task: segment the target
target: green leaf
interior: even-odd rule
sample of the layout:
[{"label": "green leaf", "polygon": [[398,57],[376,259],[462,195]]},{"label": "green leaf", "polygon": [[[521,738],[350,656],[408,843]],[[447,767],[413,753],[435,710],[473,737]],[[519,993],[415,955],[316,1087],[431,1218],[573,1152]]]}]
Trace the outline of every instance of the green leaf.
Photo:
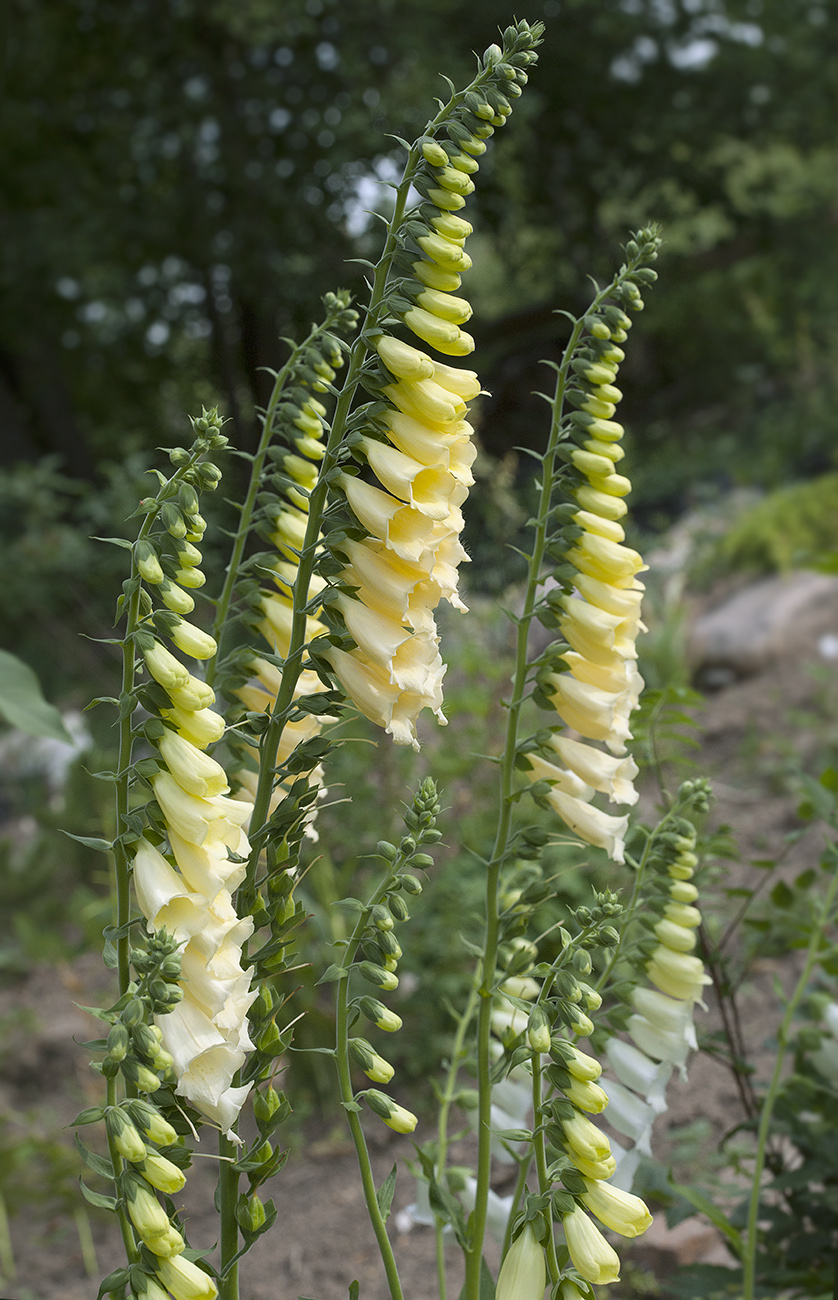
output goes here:
[{"label": "green leaf", "polygon": [[126,539],[118,537],[94,537],[90,540],[95,540],[100,542],[114,545],[126,549],[131,550],[133,544]]},{"label": "green leaf", "polygon": [[781,880],[772,889],[770,895],[772,903],[781,910],[785,910],[789,908],[794,900],[793,892],[787,884]]},{"label": "green leaf", "polygon": [[98,1291],[97,1300],[101,1300],[104,1295],[120,1292],[129,1279],[130,1271],[127,1267],[123,1267],[110,1273],[102,1282]]},{"label": "green leaf", "polygon": [[349,1287],[349,1300],[359,1300],[360,1292],[360,1282],[357,1280],[353,1280]]},{"label": "green leaf", "polygon": [[389,1216],[395,1190],[397,1175],[397,1165],[394,1163],[393,1167],[388,1176],[376,1192],[376,1198],[383,1220],[386,1222]]},{"label": "green leaf", "polygon": [[114,1182],[115,1175],[111,1161],[96,1154],[87,1147],[76,1133],[75,1143],[85,1164],[102,1177]]},{"label": "green leaf", "polygon": [[348,972],[346,968],[335,964],[331,964],[323,973],[316,983],[316,986],[325,983],[338,981],[347,977]]},{"label": "green leaf", "polygon": [[16,656],[0,649],[0,713],[11,726],[31,736],[44,737],[72,743],[72,738],[65,726],[58,710],[45,700],[37,677],[31,668]]},{"label": "green leaf", "polygon": [[[79,1182],[83,1196],[89,1203],[97,1208],[103,1208],[113,1212],[116,1208],[118,1203],[116,1198],[91,1190],[80,1177]],[[114,1275],[113,1274],[104,1280],[99,1292],[100,1297],[110,1291],[116,1290],[116,1285],[106,1285]]]},{"label": "green leaf", "polygon": [[62,829],[63,834],[86,847],[102,853],[110,853],[112,849],[112,842],[102,838],[81,836]]}]

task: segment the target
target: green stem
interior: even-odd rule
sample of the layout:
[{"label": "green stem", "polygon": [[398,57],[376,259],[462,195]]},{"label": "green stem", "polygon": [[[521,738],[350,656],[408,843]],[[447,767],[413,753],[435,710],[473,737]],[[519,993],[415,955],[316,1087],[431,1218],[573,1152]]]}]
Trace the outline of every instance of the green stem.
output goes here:
[{"label": "green stem", "polygon": [[221,654],[222,644],[227,626],[227,620],[246,542],[249,533],[268,449],[275,432],[274,417],[290,373],[297,359],[329,325],[328,321],[321,325],[313,327],[305,341],[294,348],[292,354],[277,375],[265,412],[259,444],[252,458],[248,489],[240,511],[238,528],[234,540],[222,590],[218,599],[212,634],[218,646],[218,652],[207,669],[207,681],[212,686]]},{"label": "green stem", "polygon": [[[541,1111],[543,1087],[542,1082],[541,1054],[535,1053],[532,1059],[534,1132],[533,1144],[540,1195],[547,1195],[552,1187],[548,1177],[545,1139],[543,1130]],[[554,1285],[559,1281],[560,1271],[557,1258],[553,1229],[552,1218],[548,1218],[549,1225],[547,1251],[547,1263],[551,1281]]]},{"label": "green stem", "polygon": [[[336,1062],[340,1099],[344,1107],[357,1158],[365,1201],[383,1263],[392,1300],[404,1300],[397,1264],[377,1199],[375,1182],[365,1136],[357,1111],[351,1077],[348,1048],[349,986],[349,973],[347,967],[353,958],[357,942],[354,936],[347,947],[343,965],[346,974],[337,982],[336,1009]],[[384,895],[385,885],[376,891],[375,902]]]},{"label": "green stem", "polygon": [[582,320],[575,324],[556,383],[548,445],[544,455],[540,500],[522,614],[518,622],[515,669],[512,696],[509,704],[505,745],[501,763],[499,817],[492,857],[487,869],[484,949],[480,964],[479,991],[481,999],[478,1018],[477,1061],[479,1104],[477,1182],[476,1196],[466,1260],[465,1300],[479,1300],[482,1251],[485,1237],[491,1167],[491,1082],[490,1027],[493,987],[498,945],[498,885],[500,869],[508,851],[512,828],[512,800],[520,714],[524,702],[528,668],[528,639],[546,546],[563,401],[569,363],[582,331]]},{"label": "green stem", "polygon": [[239,1300],[239,1273],[238,1262],[228,1263],[239,1250],[239,1236],[236,1209],[238,1199],[239,1175],[231,1161],[236,1158],[236,1147],[223,1133],[219,1133],[218,1141],[219,1161],[218,1183],[220,1230],[220,1265],[219,1300]]},{"label": "green stem", "polygon": [[[439,1107],[437,1129],[437,1150],[434,1173],[437,1184],[441,1184],[444,1178],[449,1144],[448,1125],[450,1110],[457,1087],[460,1068],[466,1052],[466,1036],[474,1015],[478,997],[477,989],[474,983],[470,989],[465,1009],[459,1019],[452,1047],[449,1065]],[[444,1252],[444,1221],[437,1216],[435,1220],[435,1238],[439,1300],[446,1300],[447,1286]]]},{"label": "green stem", "polygon": [[[133,1228],[127,1215],[123,1204],[119,1204],[116,1211],[126,1255],[129,1265],[135,1263],[138,1258],[138,1250]],[[113,1138],[108,1133],[107,1138],[110,1159],[117,1179],[123,1170],[123,1161],[122,1157],[115,1147]],[[107,1106],[113,1106],[117,1105],[117,1082],[115,1078],[108,1078],[107,1083]]]},{"label": "green stem", "polygon": [[835,872],[825,895],[820,915],[810,937],[805,965],[786,1008],[777,1036],[778,1046],[771,1080],[763,1103],[758,1132],[756,1155],[745,1237],[745,1251],[743,1259],[743,1300],[754,1300],[755,1292],[759,1210],[762,1178],[773,1111],[779,1091],[791,1024],[798,1007],[806,992],[813,971],[819,960],[824,932],[829,923],[838,889],[838,871]]}]

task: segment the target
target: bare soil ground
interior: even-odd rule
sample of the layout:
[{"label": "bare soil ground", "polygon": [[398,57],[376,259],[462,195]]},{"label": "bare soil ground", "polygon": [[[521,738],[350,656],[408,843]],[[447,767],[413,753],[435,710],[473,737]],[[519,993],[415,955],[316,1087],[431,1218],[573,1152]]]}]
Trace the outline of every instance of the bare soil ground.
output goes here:
[{"label": "bare soil ground", "polygon": [[[838,714],[838,687],[818,649],[823,635],[838,633],[838,600],[823,601],[799,617],[784,649],[748,679],[734,680],[707,698],[700,768],[716,779],[716,821],[731,823],[742,852],[742,864],[729,866],[728,884],[755,884],[761,875],[748,860],[783,853],[787,834],[797,827],[794,798],[783,781],[791,755],[815,764],[829,744]],[[271,1190],[280,1211],[277,1228],[259,1242],[244,1264],[243,1300],[344,1300],[350,1281],[358,1279],[364,1300],[385,1300],[386,1291],[373,1237],[365,1216],[351,1151],[341,1132],[309,1122],[301,1151],[295,1153]],[[9,1116],[21,1137],[56,1134],[70,1146],[68,1124],[79,1109],[98,1100],[97,1082],[78,1043],[93,1034],[94,1024],[75,1004],[96,1003],[104,983],[98,959],[90,958],[63,969],[36,968],[21,980],[0,989],[0,1027],[7,1041],[0,1071],[0,1113]],[[86,1273],[82,1241],[71,1213],[58,1195],[44,1204],[15,1204],[10,1192],[7,1203],[17,1275],[0,1281],[0,1300],[95,1300],[99,1277],[122,1262],[121,1244],[108,1215],[93,1211],[90,1218],[99,1276]],[[688,1084],[673,1083],[668,1114],[659,1121],[660,1150],[666,1150],[668,1130],[685,1122],[706,1119],[713,1142],[741,1116],[739,1100],[731,1072],[707,1055],[693,1061]],[[759,1060],[769,1058],[764,1046],[777,1020],[773,977],[792,978],[795,958],[774,958],[752,972],[744,991],[744,1031]],[[656,1224],[651,1246],[638,1243],[635,1258],[664,1277],[675,1261],[720,1254],[713,1235],[700,1226],[690,1234],[670,1234]],[[429,1300],[436,1295],[432,1232],[422,1227],[400,1235],[393,1227],[408,1300]],[[212,1244],[211,1161],[198,1160],[188,1183],[191,1240]],[[407,1142],[381,1127],[372,1131],[377,1177],[382,1181],[395,1160],[411,1153]],[[789,878],[811,862],[818,848],[812,834],[788,848],[781,871]],[[66,1169],[73,1161],[56,1157],[51,1168],[57,1194],[67,1185]],[[14,1186],[9,1153],[0,1148],[0,1185]],[[412,1198],[412,1179],[401,1173],[394,1209]],[[711,998],[705,1026],[717,1027],[718,1015]],[[618,1285],[608,1291],[612,1300],[634,1294]]]}]

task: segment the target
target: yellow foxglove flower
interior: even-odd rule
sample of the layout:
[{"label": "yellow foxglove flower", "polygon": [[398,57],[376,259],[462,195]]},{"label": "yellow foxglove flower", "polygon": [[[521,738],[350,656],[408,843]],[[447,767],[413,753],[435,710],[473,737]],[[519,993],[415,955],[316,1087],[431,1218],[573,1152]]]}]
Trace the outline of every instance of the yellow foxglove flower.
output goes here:
[{"label": "yellow foxglove flower", "polygon": [[497,1282],[494,1300],[542,1300],[547,1282],[546,1262],[544,1252],[535,1235],[532,1225],[528,1222],[510,1247],[502,1263]]},{"label": "yellow foxglove flower", "polygon": [[171,1161],[156,1153],[148,1153],[141,1167],[142,1175],[155,1189],[172,1196],[185,1186],[186,1180],[185,1174]]},{"label": "yellow foxglove flower", "polygon": [[605,813],[589,804],[555,790],[546,798],[568,827],[587,843],[604,849],[614,862],[624,862],[624,838],[628,829],[628,816],[616,817]]},{"label": "yellow foxglove flower", "polygon": [[575,1160],[577,1155],[584,1159],[595,1162],[607,1161],[611,1154],[611,1148],[607,1137],[589,1120],[577,1112],[571,1119],[561,1121],[567,1147]]},{"label": "yellow foxglove flower", "polygon": [[664,994],[683,1001],[701,1001],[704,986],[711,982],[710,976],[705,973],[703,963],[700,959],[681,952],[676,952],[662,945],[656,949],[646,967],[649,978]]},{"label": "yellow foxglove flower", "polygon": [[550,737],[549,743],[564,764],[584,782],[598,792],[606,794],[612,802],[631,805],[636,803],[639,796],[632,783],[639,771],[632,757],[620,757],[605,753],[591,745],[587,745],[559,734],[555,734]]},{"label": "yellow foxglove flower", "polygon": [[444,354],[458,356],[466,356],[474,350],[474,339],[456,325],[440,319],[435,315],[420,307],[412,307],[404,314],[404,322],[413,333]]},{"label": "yellow foxglove flower", "polygon": [[672,950],[683,953],[691,952],[696,945],[696,936],[691,928],[682,926],[671,920],[664,918],[654,928],[654,932],[663,945]]},{"label": "yellow foxglove flower", "polygon": [[562,1220],[571,1261],[579,1274],[587,1281],[595,1285],[604,1285],[619,1281],[620,1262],[616,1253],[582,1209],[577,1207]]},{"label": "yellow foxglove flower", "polygon": [[[392,549],[401,560],[418,563],[423,561],[433,537],[434,522],[418,511],[386,493],[355,478],[340,474],[336,479],[345,492],[350,507],[365,529]],[[448,531],[457,531],[453,527]]]},{"label": "yellow foxglove flower", "polygon": [[581,735],[588,739],[604,741],[613,754],[625,753],[625,741],[631,738],[628,721],[632,703],[628,692],[613,693],[577,680],[572,673],[547,674],[545,681],[551,690],[551,697],[560,716]]},{"label": "yellow foxglove flower", "polygon": [[527,753],[526,760],[533,775],[531,779],[538,781],[550,781],[554,789],[589,803],[592,798],[595,790],[571,772],[561,769],[534,753]]},{"label": "yellow foxglove flower", "polygon": [[208,708],[191,711],[176,707],[161,710],[162,716],[172,723],[179,735],[200,749],[204,749],[222,738],[226,729],[223,716]]},{"label": "yellow foxglove flower", "polygon": [[159,1258],[171,1258],[179,1255],[184,1251],[186,1243],[183,1237],[171,1224],[166,1233],[147,1239],[144,1243],[149,1250]]},{"label": "yellow foxglove flower", "polygon": [[440,385],[432,377],[413,381],[404,380],[383,387],[382,392],[399,412],[432,427],[438,441],[443,441],[448,434],[448,426],[464,416],[466,409],[465,402],[454,393]]},{"label": "yellow foxglove flower", "polygon": [[406,502],[432,520],[442,521],[447,519],[453,506],[457,506],[465,500],[468,490],[443,467],[426,466],[392,446],[363,437],[359,442],[372,469],[384,487],[395,496]]},{"label": "yellow foxglove flower", "polygon": [[645,1232],[654,1220],[641,1198],[611,1186],[606,1182],[586,1180],[586,1192],[582,1197],[583,1203],[605,1226],[625,1237],[633,1238]]},{"label": "yellow foxglove flower", "polygon": [[159,642],[155,642],[151,648],[143,651],[145,663],[152,677],[169,693],[174,689],[183,689],[189,681],[190,675],[186,667]]},{"label": "yellow foxglove flower", "polygon": [[222,766],[196,746],[176,732],[167,729],[157,743],[161,757],[180,786],[189,793],[206,798],[230,792],[226,774]]},{"label": "yellow foxglove flower", "polygon": [[433,378],[434,370],[433,362],[425,353],[387,334],[382,334],[374,343],[375,348],[388,370],[399,379],[421,380]]},{"label": "yellow foxglove flower", "polygon": [[175,1300],[214,1300],[218,1293],[217,1287],[213,1279],[195,1264],[177,1255],[174,1259],[161,1260],[158,1266],[158,1274],[163,1284],[171,1293]]},{"label": "yellow foxglove flower", "polygon": [[215,693],[209,685],[188,673],[187,680],[183,685],[178,685],[171,688],[166,688],[169,696],[175,707],[188,711],[196,712],[210,707],[215,701]]},{"label": "yellow foxglove flower", "polygon": [[167,1233],[172,1225],[163,1207],[148,1188],[132,1177],[127,1183],[126,1192],[126,1204],[129,1217],[141,1238],[147,1243],[152,1239]]}]

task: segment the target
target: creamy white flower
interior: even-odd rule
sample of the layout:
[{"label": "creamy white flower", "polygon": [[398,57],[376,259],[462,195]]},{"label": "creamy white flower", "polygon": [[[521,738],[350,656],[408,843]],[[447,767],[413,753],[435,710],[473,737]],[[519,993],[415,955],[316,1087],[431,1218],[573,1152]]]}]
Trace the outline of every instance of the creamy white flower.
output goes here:
[{"label": "creamy white flower", "polygon": [[571,1261],[579,1274],[592,1284],[609,1284],[619,1280],[620,1261],[616,1253],[582,1209],[577,1207],[569,1214],[564,1216],[562,1220]]},{"label": "creamy white flower", "polygon": [[651,1155],[650,1139],[652,1126],[659,1112],[648,1103],[617,1081],[601,1078],[601,1086],[608,1098],[607,1119],[610,1125],[619,1133],[633,1140],[637,1148],[642,1154]]},{"label": "creamy white flower", "polygon": [[632,757],[613,756],[605,753],[591,745],[587,745],[560,734],[553,734],[548,742],[566,766],[593,789],[609,796],[612,802],[630,805],[636,804],[639,796],[632,784],[639,771]]},{"label": "creamy white flower", "polygon": [[667,1061],[655,1062],[636,1046],[612,1036],[606,1043],[605,1050],[610,1064],[619,1081],[634,1092],[640,1094],[658,1114],[666,1110],[666,1087],[672,1072],[672,1064]]}]

